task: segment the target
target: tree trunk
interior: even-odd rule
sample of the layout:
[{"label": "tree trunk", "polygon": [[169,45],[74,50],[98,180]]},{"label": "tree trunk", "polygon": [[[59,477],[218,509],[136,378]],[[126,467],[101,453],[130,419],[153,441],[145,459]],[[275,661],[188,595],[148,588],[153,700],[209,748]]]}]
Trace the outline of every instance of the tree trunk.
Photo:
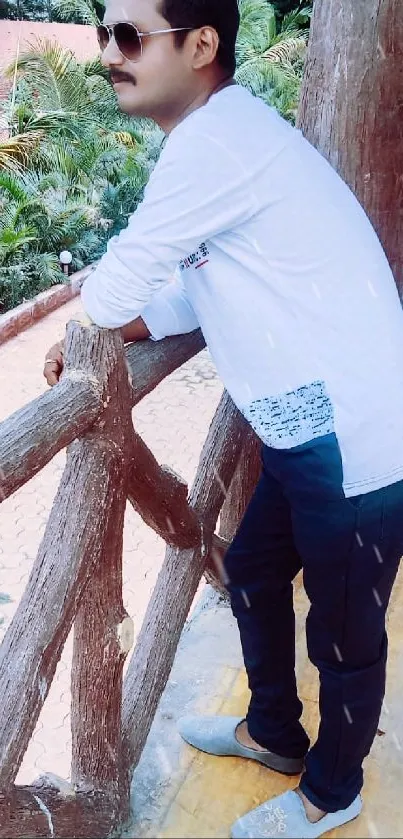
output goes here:
[{"label": "tree trunk", "polygon": [[403,79],[403,0],[315,0],[308,56],[299,116],[299,125],[307,138],[331,163],[353,190],[364,207],[379,235],[388,256],[401,296],[403,297],[403,127],[402,101]]}]

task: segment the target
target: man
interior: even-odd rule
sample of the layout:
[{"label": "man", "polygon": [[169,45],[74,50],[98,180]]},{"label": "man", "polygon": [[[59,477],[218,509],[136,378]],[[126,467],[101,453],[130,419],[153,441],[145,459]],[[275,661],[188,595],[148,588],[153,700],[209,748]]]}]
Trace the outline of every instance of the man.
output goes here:
[{"label": "man", "polygon": [[[252,696],[246,720],[188,718],[179,723],[183,738],[196,747],[209,753],[245,755],[287,775],[303,773],[298,789],[276,798],[239,820],[232,828],[232,837],[267,837],[277,829],[285,837],[314,837],[357,816],[361,810],[362,764],[375,736],[384,693],[387,646],[385,614],[403,547],[403,315],[391,272],[376,234],[354,196],[318,152],[272,110],[233,82],[238,11],[234,0],[109,0],[99,35],[103,65],[109,69],[122,111],[153,118],[169,136],[140,205],[119,237],[112,240],[99,266],[82,287],[82,302],[87,315],[102,328],[122,328],[125,341],[185,333],[200,325],[224,384],[263,442],[263,471],[259,485],[226,560],[232,604],[238,623]],[[295,685],[292,580],[301,568],[311,607],[307,623],[308,655],[319,670],[321,723],[317,743],[311,748],[300,722],[301,706]],[[44,371],[49,384],[56,384],[63,366],[58,346],[50,352]],[[180,282],[167,282],[179,264]]]}]

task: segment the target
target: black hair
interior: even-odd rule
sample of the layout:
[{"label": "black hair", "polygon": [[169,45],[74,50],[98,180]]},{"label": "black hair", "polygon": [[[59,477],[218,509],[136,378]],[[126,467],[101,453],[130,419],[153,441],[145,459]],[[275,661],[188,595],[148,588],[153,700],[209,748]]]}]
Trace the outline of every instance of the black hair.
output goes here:
[{"label": "black hair", "polygon": [[[160,6],[161,14],[169,23],[172,28],[187,27],[197,29],[206,26],[211,26],[216,30],[220,41],[217,57],[218,64],[229,74],[233,75],[236,68],[235,47],[240,21],[240,17],[237,0],[161,0]],[[186,32],[177,32],[176,37],[177,46],[182,46],[186,37]]]}]

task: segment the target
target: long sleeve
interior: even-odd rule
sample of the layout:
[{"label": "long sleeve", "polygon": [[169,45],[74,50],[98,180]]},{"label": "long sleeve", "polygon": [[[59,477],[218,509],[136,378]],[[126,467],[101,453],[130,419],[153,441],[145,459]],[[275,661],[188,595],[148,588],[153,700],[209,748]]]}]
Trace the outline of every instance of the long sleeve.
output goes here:
[{"label": "long sleeve", "polygon": [[199,327],[199,323],[182,284],[177,280],[169,283],[160,291],[154,295],[141,313],[142,318],[149,330],[154,340],[160,340],[169,336],[190,333]]},{"label": "long sleeve", "polygon": [[96,270],[85,282],[82,291],[82,299],[84,310],[96,324],[102,327],[115,328],[126,325],[140,315],[155,293],[165,285],[183,258],[197,251],[201,243],[242,223],[255,212],[255,202],[250,190],[249,173],[212,137],[188,130],[183,123],[172,133],[146,188],[144,200],[130,219],[128,227],[110,241],[107,251]]}]

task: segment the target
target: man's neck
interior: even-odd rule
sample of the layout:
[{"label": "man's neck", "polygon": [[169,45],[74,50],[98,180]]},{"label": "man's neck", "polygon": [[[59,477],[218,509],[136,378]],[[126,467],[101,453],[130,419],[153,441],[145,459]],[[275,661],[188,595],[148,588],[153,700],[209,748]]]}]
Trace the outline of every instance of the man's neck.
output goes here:
[{"label": "man's neck", "polygon": [[159,121],[159,125],[166,135],[169,135],[173,129],[187,118],[192,113],[207,104],[211,97],[227,87],[237,84],[233,77],[227,77],[222,79],[217,83],[206,91],[205,89],[194,96],[194,97],[176,117],[168,121],[163,120]]}]

